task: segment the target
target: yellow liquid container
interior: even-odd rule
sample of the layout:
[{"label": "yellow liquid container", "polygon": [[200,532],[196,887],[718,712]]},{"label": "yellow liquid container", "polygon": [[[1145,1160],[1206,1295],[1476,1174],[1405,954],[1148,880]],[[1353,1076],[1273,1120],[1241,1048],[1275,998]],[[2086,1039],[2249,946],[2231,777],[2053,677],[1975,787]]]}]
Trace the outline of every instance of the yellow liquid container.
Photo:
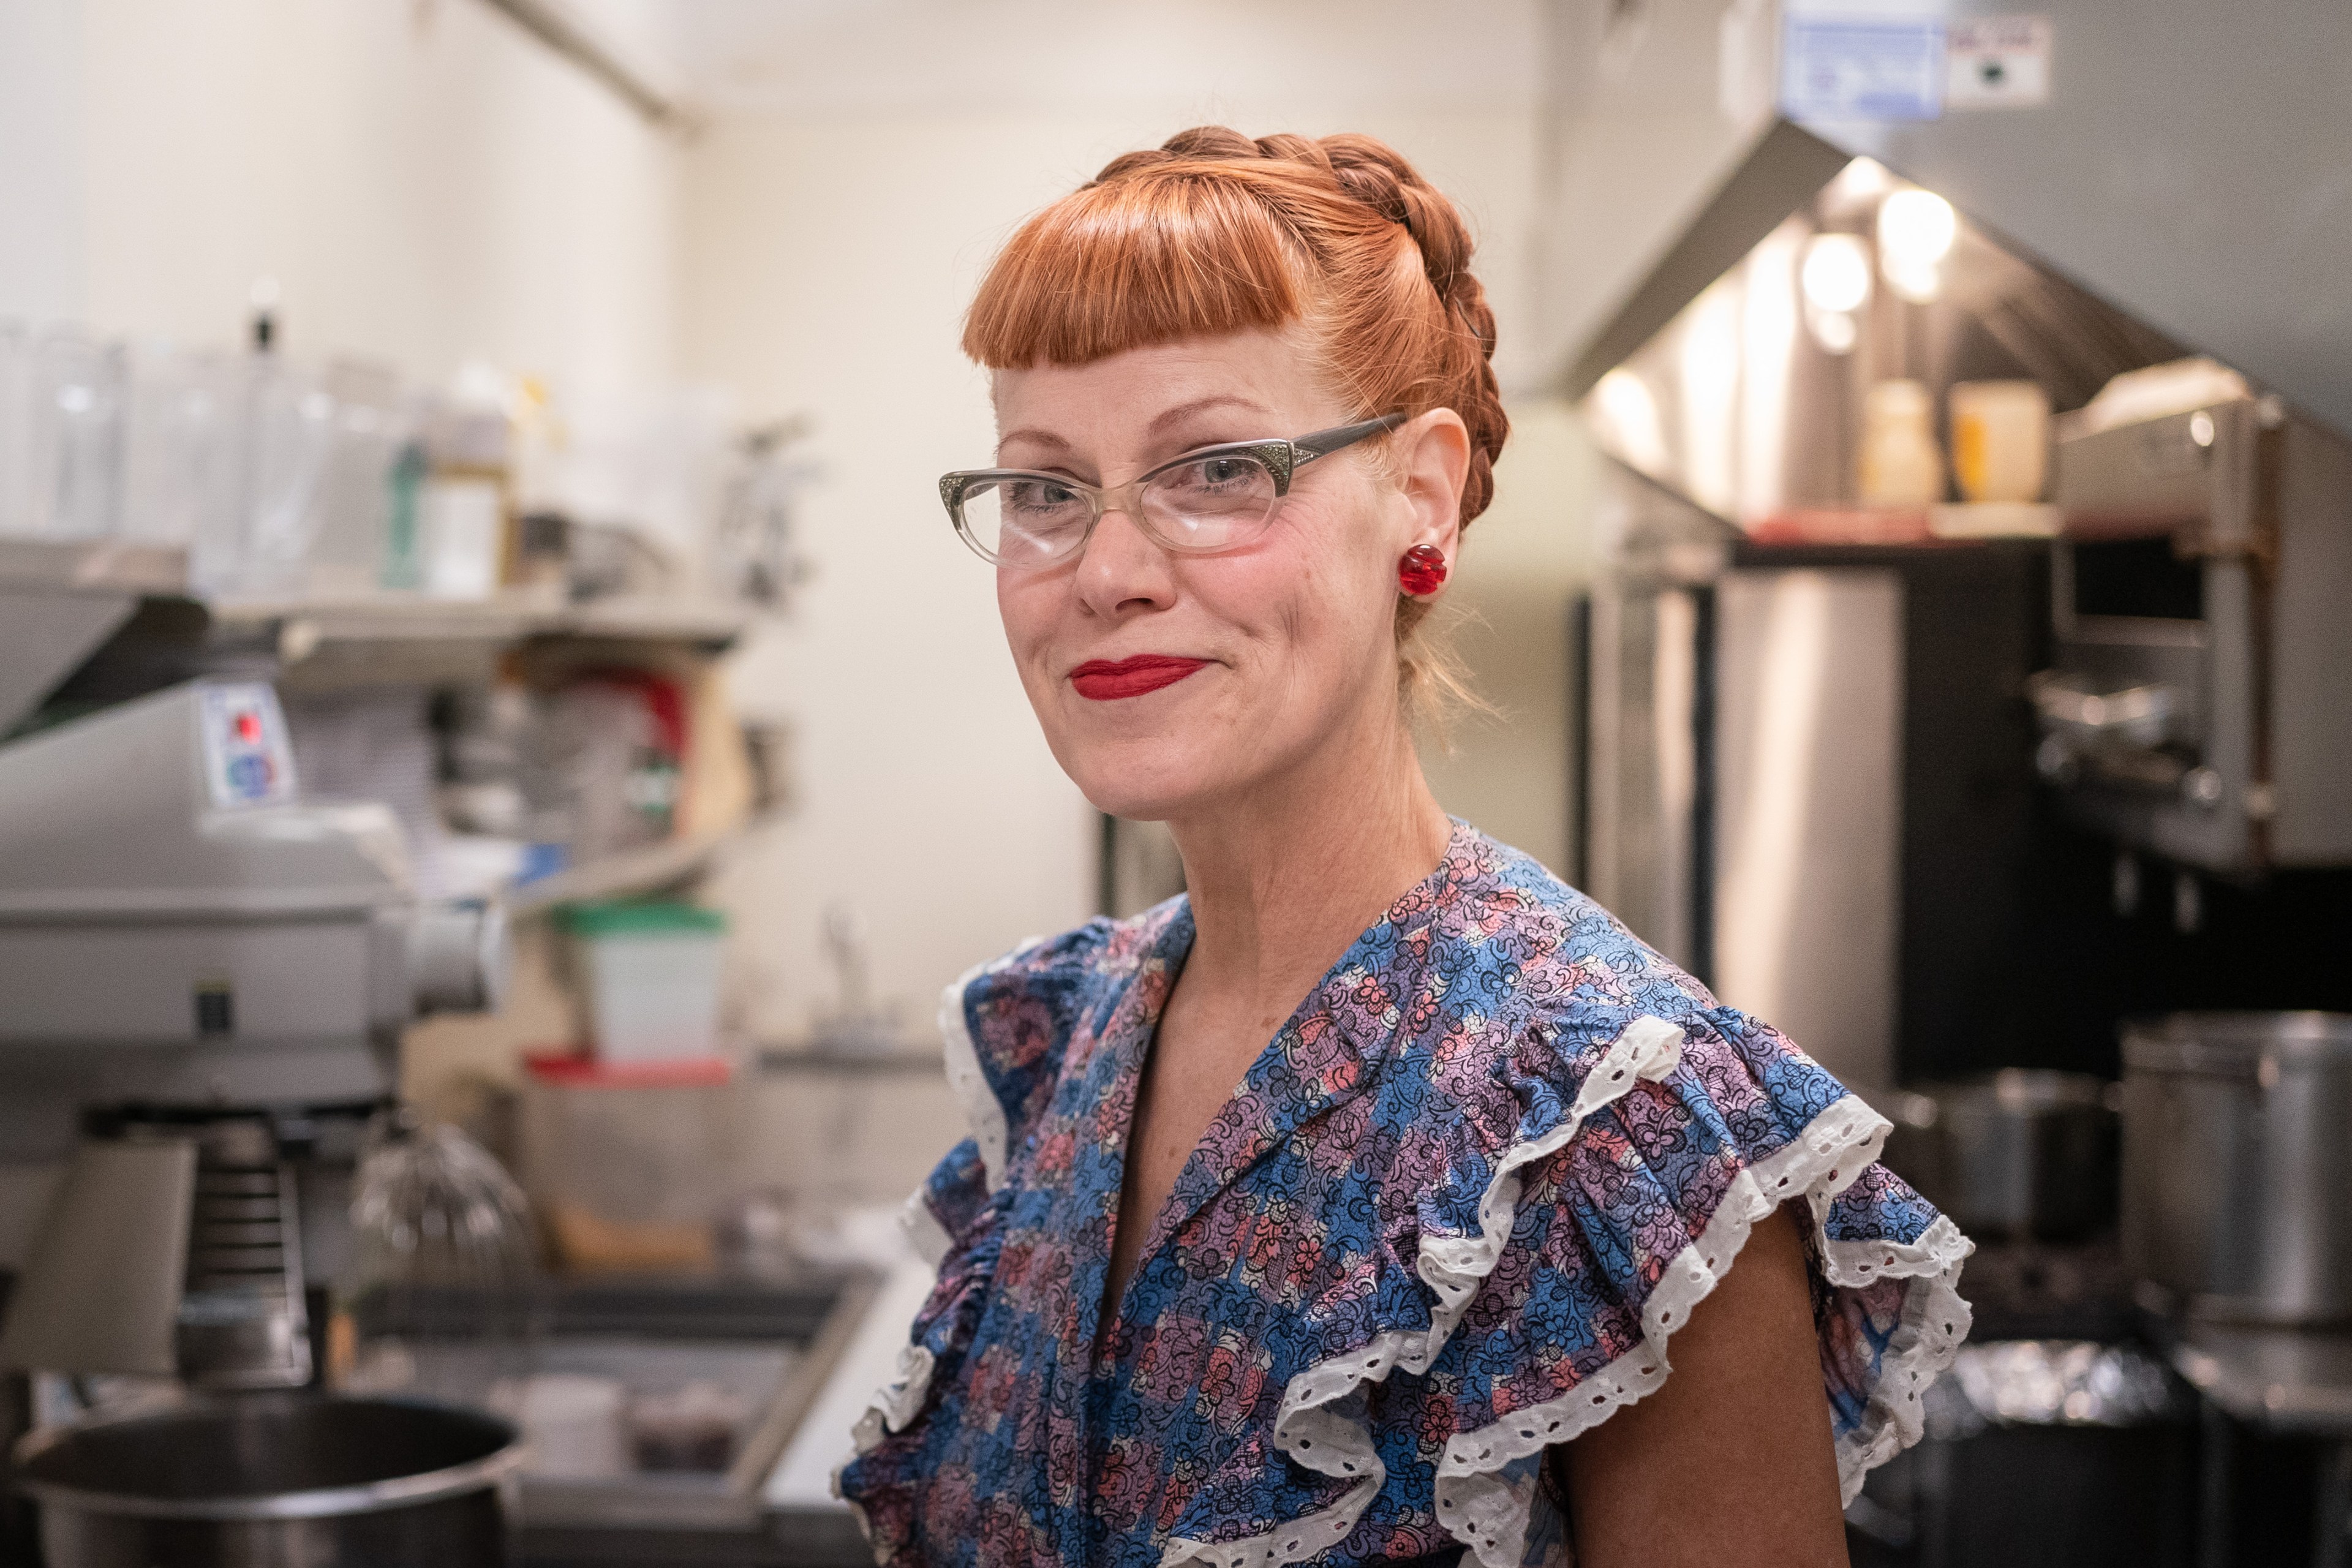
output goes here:
[{"label": "yellow liquid container", "polygon": [[1964,498],[1976,503],[2024,503],[2040,500],[2047,479],[2051,412],[2048,395],[2040,384],[2029,380],[1958,383],[1949,391],[1950,429],[1954,474]]}]

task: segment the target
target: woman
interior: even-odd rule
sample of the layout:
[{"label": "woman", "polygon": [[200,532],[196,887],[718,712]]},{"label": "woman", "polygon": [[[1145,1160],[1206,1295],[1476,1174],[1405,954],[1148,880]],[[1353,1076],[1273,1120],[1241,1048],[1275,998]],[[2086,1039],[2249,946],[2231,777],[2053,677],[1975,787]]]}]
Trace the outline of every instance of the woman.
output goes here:
[{"label": "woman", "polygon": [[1489,363],[1495,335],[1457,211],[1391,150],[1364,137],[1250,139],[1208,128],[1121,159],[1018,232],[980,289],[963,343],[993,374],[999,466],[942,479],[955,526],[986,560],[1025,689],[1059,763],[1102,811],[1171,825],[1191,891],[1130,921],[1097,921],[976,969],[944,1001],[950,1066],[973,1127],[910,1206],[940,1280],[840,1481],[886,1562],[932,1563],[1842,1563],[1841,1496],[1918,1431],[1918,1398],[1968,1326],[1953,1284],[1969,1243],[1873,1160],[1886,1125],[1768,1026],[1725,1006],[1533,861],[1446,817],[1422,775],[1409,730],[1432,663],[1416,635],[1490,489],[1506,426]]}]

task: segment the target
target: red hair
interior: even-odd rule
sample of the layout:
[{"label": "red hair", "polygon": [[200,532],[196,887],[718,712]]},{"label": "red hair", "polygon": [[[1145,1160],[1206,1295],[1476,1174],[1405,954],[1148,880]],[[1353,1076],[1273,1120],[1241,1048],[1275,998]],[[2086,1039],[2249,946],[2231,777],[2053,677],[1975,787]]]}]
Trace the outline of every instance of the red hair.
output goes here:
[{"label": "red hair", "polygon": [[[1459,513],[1465,527],[1492,499],[1492,463],[1508,431],[1491,363],[1496,325],[1480,284],[1467,268],[1473,244],[1458,210],[1391,148],[1365,135],[1245,137],[1222,127],[1181,132],[1160,148],[1115,158],[1093,181],[1027,220],[993,262],[967,316],[961,345],[971,357],[992,369],[1089,363],[1129,349],[1255,328],[1302,326],[1325,372],[1364,417],[1451,407],[1469,428],[1472,458]],[[1409,633],[1424,604],[1408,599],[1400,608],[1400,634]]]}]

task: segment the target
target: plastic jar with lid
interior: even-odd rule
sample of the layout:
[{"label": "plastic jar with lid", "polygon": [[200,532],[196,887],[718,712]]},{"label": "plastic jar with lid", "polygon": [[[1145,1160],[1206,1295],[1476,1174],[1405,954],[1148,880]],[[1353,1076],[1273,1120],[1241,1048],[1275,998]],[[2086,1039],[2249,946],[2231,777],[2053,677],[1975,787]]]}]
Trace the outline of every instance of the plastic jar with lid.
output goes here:
[{"label": "plastic jar with lid", "polygon": [[1888,380],[1871,385],[1865,397],[1864,432],[1857,475],[1859,500],[1867,507],[1925,508],[1945,499],[1946,475],[1943,456],[1933,433],[1933,399],[1927,386],[1916,380]]}]

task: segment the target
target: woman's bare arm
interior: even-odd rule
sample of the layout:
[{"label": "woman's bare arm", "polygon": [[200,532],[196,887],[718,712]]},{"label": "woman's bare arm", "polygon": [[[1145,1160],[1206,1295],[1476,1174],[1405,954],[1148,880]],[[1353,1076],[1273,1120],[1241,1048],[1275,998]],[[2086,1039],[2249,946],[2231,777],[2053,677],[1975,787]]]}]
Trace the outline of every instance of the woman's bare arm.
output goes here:
[{"label": "woman's bare arm", "polygon": [[1727,1274],[1669,1342],[1673,1372],[1658,1390],[1553,1454],[1564,1471],[1579,1568],[1844,1568],[1847,1561],[1828,1406],[1824,1397],[1802,1241],[1793,1217],[1785,1209],[1759,1223]]}]

